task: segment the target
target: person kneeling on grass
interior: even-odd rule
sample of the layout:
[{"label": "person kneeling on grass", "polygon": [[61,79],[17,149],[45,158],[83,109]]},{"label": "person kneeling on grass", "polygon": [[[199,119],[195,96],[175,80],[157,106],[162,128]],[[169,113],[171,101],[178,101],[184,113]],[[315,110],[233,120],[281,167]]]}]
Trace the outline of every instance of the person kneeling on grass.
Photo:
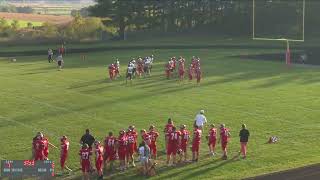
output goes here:
[{"label": "person kneeling on grass", "polygon": [[139,149],[140,161],[143,168],[143,175],[147,175],[149,167],[150,153],[150,149],[148,145],[147,145],[143,140],[141,144],[140,142]]}]

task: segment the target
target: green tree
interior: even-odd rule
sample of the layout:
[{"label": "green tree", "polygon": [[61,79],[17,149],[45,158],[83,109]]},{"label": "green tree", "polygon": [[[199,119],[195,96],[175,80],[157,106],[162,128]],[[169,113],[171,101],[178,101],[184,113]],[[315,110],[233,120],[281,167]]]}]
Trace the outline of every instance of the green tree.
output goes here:
[{"label": "green tree", "polygon": [[17,30],[20,28],[20,22],[17,20],[13,20],[13,22],[11,24],[12,29],[16,31]]},{"label": "green tree", "polygon": [[98,17],[107,18],[111,18],[112,20],[110,25],[114,25],[114,26],[118,27],[118,32],[119,36],[123,41],[125,38],[125,33],[126,29],[132,22],[132,18],[135,14],[134,11],[134,7],[135,3],[138,3],[138,0],[133,0],[129,1],[123,0],[96,0],[96,5],[93,6],[89,8],[90,15]]},{"label": "green tree", "polygon": [[28,21],[27,26],[29,29],[33,28],[33,25],[30,21],[29,23]]}]

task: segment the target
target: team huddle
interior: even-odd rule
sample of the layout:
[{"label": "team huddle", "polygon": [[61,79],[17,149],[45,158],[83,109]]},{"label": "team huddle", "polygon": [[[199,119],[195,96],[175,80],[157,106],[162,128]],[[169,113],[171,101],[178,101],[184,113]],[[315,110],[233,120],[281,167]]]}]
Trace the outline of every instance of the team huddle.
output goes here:
[{"label": "team huddle", "polygon": [[[82,146],[79,152],[81,168],[85,180],[89,178],[89,173],[93,172],[93,168],[91,162],[91,156],[95,153],[95,167],[98,175],[98,179],[103,179],[103,171],[106,171],[108,166],[110,170],[114,170],[114,161],[119,160],[119,170],[124,171],[131,166],[135,168],[135,156],[141,164],[142,173],[145,175],[154,175],[158,151],[157,144],[160,134],[154,125],[150,125],[149,130],[144,129],[140,130],[140,141],[138,141],[139,134],[134,126],[132,125],[125,130],[121,130],[117,136],[110,131],[102,143],[94,138],[87,129],[85,134],[81,138],[80,142]],[[166,155],[167,157],[166,162],[167,166],[174,166],[179,163],[194,162],[198,161],[204,125],[206,122],[203,109],[196,117],[193,130],[190,132],[185,124],[179,127],[175,126],[173,121],[170,117],[163,131],[165,138]],[[205,137],[207,139],[210,155],[216,156],[216,144],[221,142],[222,154],[222,159],[227,160],[227,149],[230,136],[230,130],[223,124],[220,125],[219,132],[215,125],[211,124],[208,133]],[[33,156],[34,160],[47,160],[49,153],[49,145],[57,149],[40,131],[33,139]],[[61,144],[60,151],[60,166],[63,173],[65,168],[69,169],[65,164],[68,157],[69,143],[67,136],[62,136],[60,140]],[[246,158],[246,147],[250,133],[243,124],[242,129],[239,134],[241,145],[241,152],[244,158]],[[189,146],[192,154],[192,159],[188,161],[188,148]],[[204,121],[198,120],[203,117]],[[178,154],[178,160],[176,157]]]}]

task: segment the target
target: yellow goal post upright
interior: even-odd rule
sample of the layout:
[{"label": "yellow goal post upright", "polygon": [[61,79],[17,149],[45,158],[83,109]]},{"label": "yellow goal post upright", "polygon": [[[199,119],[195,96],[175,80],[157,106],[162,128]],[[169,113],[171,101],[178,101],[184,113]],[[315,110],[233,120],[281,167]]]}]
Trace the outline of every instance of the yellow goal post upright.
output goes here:
[{"label": "yellow goal post upright", "polygon": [[278,39],[276,38],[272,38],[256,37],[255,26],[255,13],[256,5],[255,1],[257,0],[252,0],[252,11],[253,15],[252,30],[252,38],[253,40],[270,41],[281,41],[285,42],[287,47],[286,50],[286,58],[285,60],[287,65],[290,65],[291,63],[290,43],[291,42],[304,42],[305,40],[305,0],[302,0],[303,8],[302,6],[303,11],[302,18],[302,39],[294,39],[282,38]]}]

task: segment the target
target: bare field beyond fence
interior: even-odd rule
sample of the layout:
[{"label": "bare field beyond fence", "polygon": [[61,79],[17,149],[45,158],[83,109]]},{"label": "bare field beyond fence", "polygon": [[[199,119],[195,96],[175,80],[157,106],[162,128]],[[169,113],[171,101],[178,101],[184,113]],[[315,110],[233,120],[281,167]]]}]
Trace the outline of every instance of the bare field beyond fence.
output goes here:
[{"label": "bare field beyond fence", "polygon": [[48,22],[52,24],[66,24],[72,21],[73,17],[69,16],[55,15],[44,15],[34,14],[16,13],[12,13],[0,12],[0,18],[9,19],[21,20],[31,22],[33,21],[38,22]]}]

